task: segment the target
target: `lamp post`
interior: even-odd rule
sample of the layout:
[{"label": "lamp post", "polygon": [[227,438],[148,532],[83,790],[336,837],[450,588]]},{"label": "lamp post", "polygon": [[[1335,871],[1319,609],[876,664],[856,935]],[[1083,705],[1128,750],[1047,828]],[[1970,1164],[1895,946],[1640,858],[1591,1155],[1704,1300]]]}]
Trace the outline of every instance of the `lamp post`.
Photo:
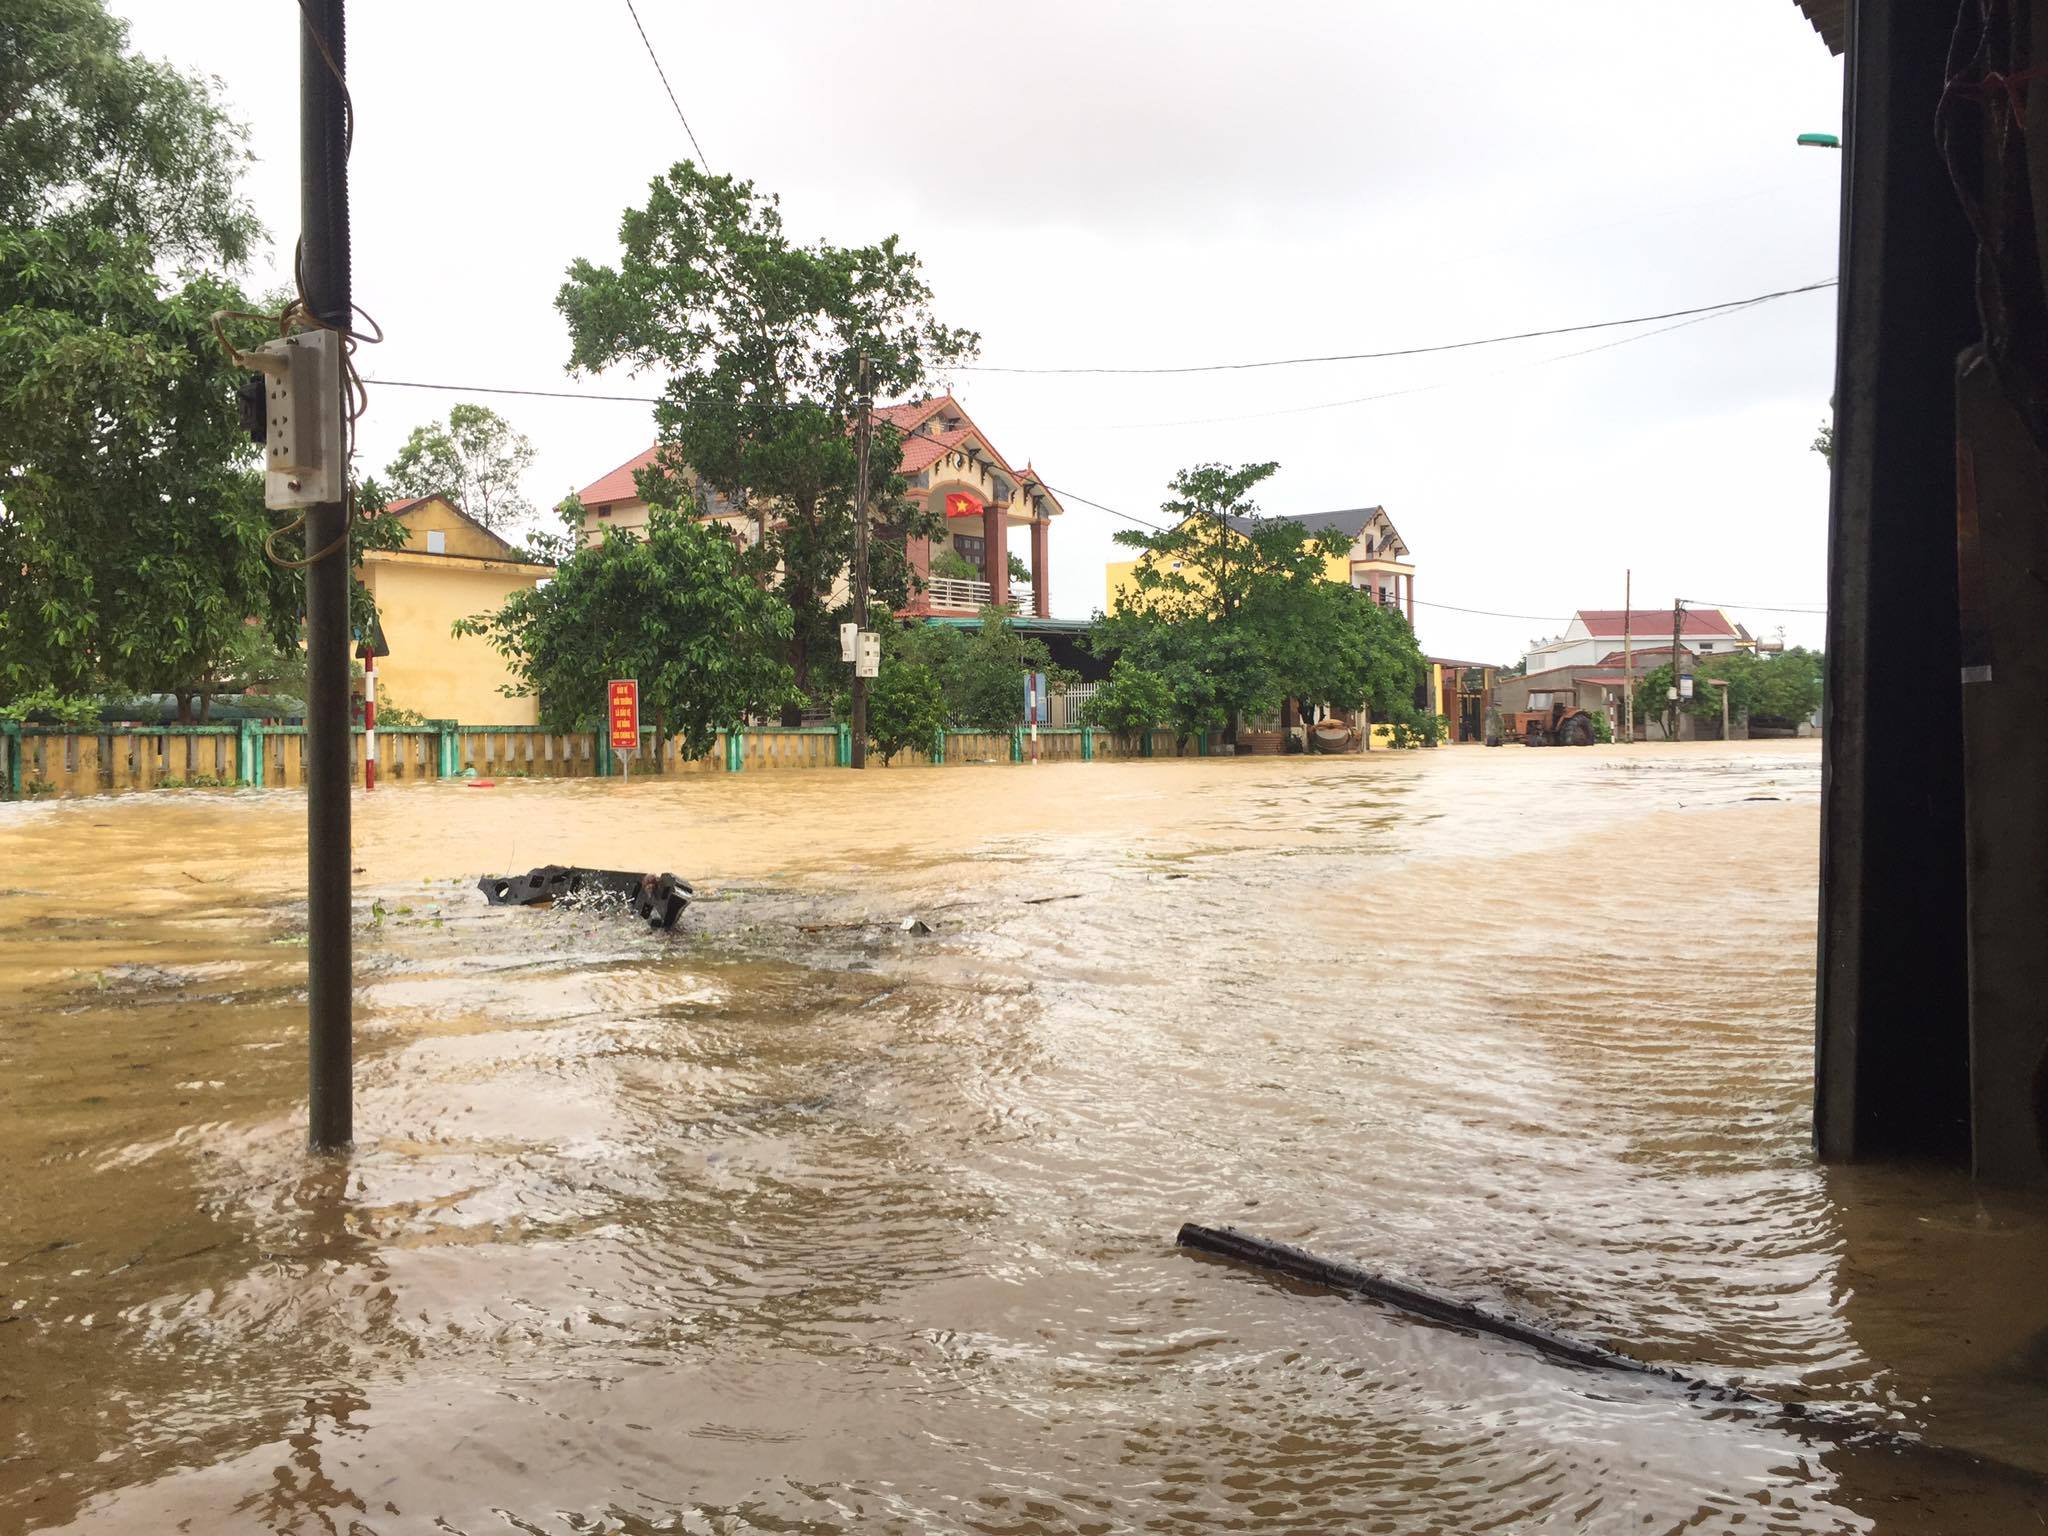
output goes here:
[{"label": "lamp post", "polygon": [[1843,148],[1840,136],[1824,133],[1801,133],[1797,139],[1798,146],[1807,147],[1816,147],[1837,150]]}]

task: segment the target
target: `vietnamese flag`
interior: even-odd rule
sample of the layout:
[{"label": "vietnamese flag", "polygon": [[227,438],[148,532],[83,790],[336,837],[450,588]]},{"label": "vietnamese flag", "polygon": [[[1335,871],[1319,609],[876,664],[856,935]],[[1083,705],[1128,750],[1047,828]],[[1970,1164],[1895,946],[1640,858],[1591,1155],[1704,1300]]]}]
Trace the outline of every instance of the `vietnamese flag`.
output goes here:
[{"label": "vietnamese flag", "polygon": [[945,509],[947,518],[982,517],[984,510],[984,506],[981,500],[970,493],[960,492],[946,494]]}]

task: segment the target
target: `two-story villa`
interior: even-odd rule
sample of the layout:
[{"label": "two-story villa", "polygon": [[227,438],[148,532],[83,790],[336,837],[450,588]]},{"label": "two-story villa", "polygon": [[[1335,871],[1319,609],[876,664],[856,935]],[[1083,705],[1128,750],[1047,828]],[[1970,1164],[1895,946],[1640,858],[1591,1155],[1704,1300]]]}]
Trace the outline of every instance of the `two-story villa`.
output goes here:
[{"label": "two-story villa", "polygon": [[[921,401],[878,408],[875,415],[902,435],[901,473],[907,481],[907,499],[944,519],[942,532],[906,540],[906,554],[919,585],[902,614],[906,617],[969,617],[990,606],[1043,618],[1050,617],[1049,528],[1063,507],[1030,466],[1015,470],[949,393]],[[653,464],[660,449],[650,448],[581,490],[584,541],[595,541],[606,527],[639,528],[647,523],[648,507],[637,486],[636,472]],[[754,512],[707,490],[708,517],[731,528],[737,538],[750,542],[759,538]],[[1012,591],[1009,565],[1011,529],[1029,528],[1029,607]],[[885,509],[880,522],[892,521]]]}]

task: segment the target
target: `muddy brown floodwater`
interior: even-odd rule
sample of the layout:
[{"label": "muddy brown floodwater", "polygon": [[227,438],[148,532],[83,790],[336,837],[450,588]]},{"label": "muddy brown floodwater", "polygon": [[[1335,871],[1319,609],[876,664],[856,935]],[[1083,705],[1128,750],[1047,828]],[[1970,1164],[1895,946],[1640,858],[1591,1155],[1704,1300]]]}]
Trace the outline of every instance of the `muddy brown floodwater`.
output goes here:
[{"label": "muddy brown floodwater", "polygon": [[[290,792],[176,793],[0,808],[0,1532],[924,1532],[2037,1531],[2048,1522],[2048,1211],[1941,1174],[1817,1168],[1808,1153],[1819,752],[1791,742],[1710,746],[710,776],[621,787],[580,782],[396,788],[357,802],[359,1149],[344,1163],[303,1154],[303,801]],[[1182,1220],[1237,1224],[1672,1364],[1925,1437],[1922,1449],[1745,1414],[1656,1380],[1615,1379],[1173,1249]],[[706,892],[674,936],[593,912],[489,910],[475,877],[553,860],[674,869]]]}]

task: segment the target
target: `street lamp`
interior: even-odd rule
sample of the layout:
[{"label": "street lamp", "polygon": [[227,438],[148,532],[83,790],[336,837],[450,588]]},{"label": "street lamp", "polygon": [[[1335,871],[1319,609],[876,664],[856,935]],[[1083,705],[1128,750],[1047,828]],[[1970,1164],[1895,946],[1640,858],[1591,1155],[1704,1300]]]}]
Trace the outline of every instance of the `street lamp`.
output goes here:
[{"label": "street lamp", "polygon": [[1839,150],[1843,147],[1838,135],[1823,133],[1801,133],[1796,141],[1802,147],[1816,147]]}]

